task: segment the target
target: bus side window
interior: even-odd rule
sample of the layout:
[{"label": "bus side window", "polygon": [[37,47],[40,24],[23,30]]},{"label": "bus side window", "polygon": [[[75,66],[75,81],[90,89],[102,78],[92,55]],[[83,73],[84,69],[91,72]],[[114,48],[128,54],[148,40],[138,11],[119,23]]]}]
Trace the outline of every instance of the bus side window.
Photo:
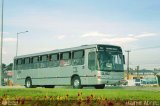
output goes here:
[{"label": "bus side window", "polygon": [[83,65],[84,63],[84,50],[80,50],[78,51],[74,51],[72,54],[72,65]]},{"label": "bus side window", "polygon": [[14,70],[17,70],[17,64],[18,66],[17,62],[17,59],[15,59],[14,62]]},{"label": "bus side window", "polygon": [[95,52],[90,52],[88,55],[88,68],[93,71],[96,69],[96,62],[95,57],[95,55],[96,57]]},{"label": "bus side window", "polygon": [[23,60],[22,59],[18,59],[17,62],[17,69],[20,70],[22,69]]},{"label": "bus side window", "polygon": [[25,58],[24,61],[24,69],[29,69],[30,58]]},{"label": "bus side window", "polygon": [[60,60],[60,66],[66,66],[71,65],[71,52],[63,52],[65,53],[61,53],[61,54],[60,57],[61,55]]},{"label": "bus side window", "polygon": [[59,65],[59,54],[52,54],[50,55],[49,56],[49,66],[52,67],[58,67]]},{"label": "bus side window", "polygon": [[44,68],[48,67],[47,62],[48,64],[47,60],[48,62],[48,55],[42,55],[44,56],[40,56],[40,62],[41,60],[40,64],[40,68]]},{"label": "bus side window", "polygon": [[38,64],[39,60],[39,57],[37,56],[35,57],[33,57],[33,67],[34,69],[39,68],[39,62]]},{"label": "bus side window", "polygon": [[29,64],[30,58],[25,58],[25,64]]},{"label": "bus side window", "polygon": [[44,62],[48,61],[48,55],[45,55],[41,56],[41,61]]},{"label": "bus side window", "polygon": [[34,67],[33,62],[33,57],[30,57],[30,66],[29,64],[30,69],[33,69],[33,65]]}]

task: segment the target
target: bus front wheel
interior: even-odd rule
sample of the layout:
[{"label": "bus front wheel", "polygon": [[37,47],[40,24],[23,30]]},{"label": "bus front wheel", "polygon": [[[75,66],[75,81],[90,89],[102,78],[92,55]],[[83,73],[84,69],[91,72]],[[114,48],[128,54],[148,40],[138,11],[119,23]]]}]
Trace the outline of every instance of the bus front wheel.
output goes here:
[{"label": "bus front wheel", "polygon": [[79,77],[78,76],[74,76],[76,77],[72,78],[72,85],[74,89],[82,89],[84,87],[81,85],[81,81]]},{"label": "bus front wheel", "polygon": [[101,84],[103,85],[95,85],[95,88],[98,89],[104,89],[105,88],[105,84]]},{"label": "bus front wheel", "polygon": [[32,82],[31,78],[27,78],[25,81],[25,87],[28,88],[32,88]]}]

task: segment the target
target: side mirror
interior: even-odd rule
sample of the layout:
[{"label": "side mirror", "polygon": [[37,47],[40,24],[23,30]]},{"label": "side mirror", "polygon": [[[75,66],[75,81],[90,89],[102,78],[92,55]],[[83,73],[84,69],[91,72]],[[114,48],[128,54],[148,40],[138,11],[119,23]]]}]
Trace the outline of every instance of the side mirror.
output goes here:
[{"label": "side mirror", "polygon": [[125,64],[125,56],[123,54],[123,64]]}]

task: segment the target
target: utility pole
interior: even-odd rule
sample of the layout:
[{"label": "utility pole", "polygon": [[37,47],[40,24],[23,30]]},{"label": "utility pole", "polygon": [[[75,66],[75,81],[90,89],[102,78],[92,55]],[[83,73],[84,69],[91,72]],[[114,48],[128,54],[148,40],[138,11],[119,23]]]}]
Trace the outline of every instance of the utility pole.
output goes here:
[{"label": "utility pole", "polygon": [[18,31],[17,36],[16,49],[16,57],[18,54],[18,39],[19,41],[18,37],[19,39],[19,34],[27,33],[29,31],[25,31],[23,32],[19,32]]},{"label": "utility pole", "polygon": [[3,69],[2,62],[2,57],[3,43],[3,12],[4,0],[2,0],[1,3],[1,40],[0,41],[1,41],[0,45],[1,43],[0,48],[0,87],[2,84],[2,67]]},{"label": "utility pole", "polygon": [[127,60],[127,74],[126,72],[127,76],[127,81],[129,78],[129,53],[132,51],[129,50],[124,51],[127,52],[128,57]]},{"label": "utility pole", "polygon": [[137,66],[137,78],[139,78],[139,66]]}]

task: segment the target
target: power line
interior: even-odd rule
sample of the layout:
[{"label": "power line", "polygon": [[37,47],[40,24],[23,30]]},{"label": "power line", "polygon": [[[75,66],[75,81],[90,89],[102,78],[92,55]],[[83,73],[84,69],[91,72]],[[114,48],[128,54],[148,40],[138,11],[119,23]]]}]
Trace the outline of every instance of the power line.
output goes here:
[{"label": "power line", "polygon": [[[156,45],[158,46],[147,47],[141,48],[131,49],[131,51],[127,50],[124,51],[127,52],[128,56],[127,67],[127,73],[129,73],[129,65],[134,66],[136,65],[134,64],[129,64],[129,52],[134,51],[144,50],[149,49],[153,49],[160,48],[160,45]],[[155,67],[159,67],[160,65],[158,64],[154,65],[148,64],[143,65],[145,64],[139,64],[142,65],[144,67],[150,67],[154,66]]]}]

